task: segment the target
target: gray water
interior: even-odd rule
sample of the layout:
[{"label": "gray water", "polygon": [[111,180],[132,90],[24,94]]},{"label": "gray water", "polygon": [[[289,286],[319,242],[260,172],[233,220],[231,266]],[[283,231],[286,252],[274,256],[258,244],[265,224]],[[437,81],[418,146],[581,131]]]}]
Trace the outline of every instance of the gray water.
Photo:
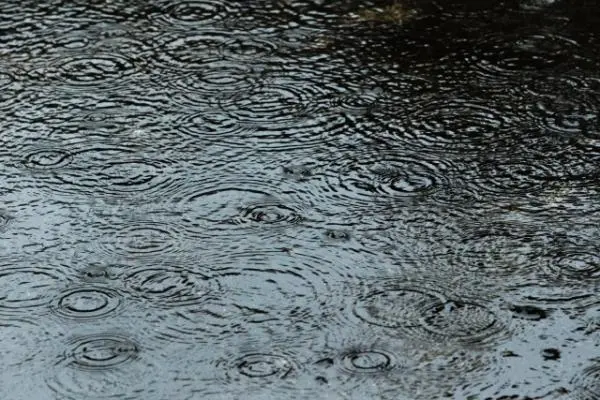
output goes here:
[{"label": "gray water", "polygon": [[139,1],[133,0],[3,1],[0,6],[0,220],[0,394],[2,399],[358,399],[600,399],[600,253],[600,125],[600,12],[593,1],[529,0],[497,2],[450,0],[404,2],[258,0]]}]

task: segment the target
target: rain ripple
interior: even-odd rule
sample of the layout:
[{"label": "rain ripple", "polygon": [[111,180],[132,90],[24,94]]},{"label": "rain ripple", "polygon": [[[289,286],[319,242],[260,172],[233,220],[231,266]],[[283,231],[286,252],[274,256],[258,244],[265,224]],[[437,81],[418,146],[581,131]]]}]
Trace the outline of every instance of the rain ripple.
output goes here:
[{"label": "rain ripple", "polygon": [[597,253],[596,248],[597,239],[593,237],[582,237],[581,231],[578,236],[557,237],[549,243],[542,265],[546,278],[557,283],[576,283],[583,287],[600,282],[600,257]]},{"label": "rain ripple", "polygon": [[500,278],[510,276],[525,276],[537,268],[548,244],[547,232],[537,226],[519,222],[505,221],[499,218],[491,218],[488,220],[482,219],[472,226],[462,226],[460,240],[452,242],[449,254],[451,262],[455,265],[470,273],[480,273],[489,278],[496,276]]},{"label": "rain ripple", "polygon": [[[112,90],[128,82],[128,78],[139,72],[143,62],[142,58],[145,52],[145,44],[136,42],[130,43],[125,39],[117,41],[109,40],[100,41],[101,45],[97,46],[92,55],[83,56],[76,53],[72,55],[65,54],[45,62],[43,66],[30,68],[27,72],[28,78],[43,85],[51,84],[54,90],[74,90],[83,91],[92,89],[96,90]],[[125,47],[121,49],[115,48],[115,43]]]},{"label": "rain ripple", "polygon": [[179,228],[170,223],[154,220],[138,220],[134,221],[106,221],[101,224],[93,225],[92,228],[98,229],[99,233],[96,240],[87,245],[87,251],[91,251],[111,257],[123,257],[127,259],[152,259],[158,256],[164,256],[181,252],[181,241]]},{"label": "rain ripple", "polygon": [[[290,228],[301,223],[309,217],[308,207],[293,195],[285,194],[275,195],[281,191],[276,186],[266,185],[262,181],[258,182],[251,179],[235,181],[222,178],[217,181],[207,181],[200,183],[198,187],[188,186],[193,190],[186,190],[179,192],[173,200],[178,210],[184,217],[186,233],[193,237],[202,237],[220,235],[245,235],[249,232],[257,233],[262,232],[269,235],[275,235],[280,234],[282,229]],[[238,228],[234,232],[230,229],[237,224]]]},{"label": "rain ripple", "polygon": [[153,58],[157,66],[166,70],[187,71],[201,71],[215,62],[229,61],[250,63],[259,58],[269,57],[277,48],[274,43],[265,39],[260,39],[250,36],[236,34],[226,31],[221,31],[213,29],[197,30],[187,32],[171,33],[159,36],[153,42],[154,51]]},{"label": "rain ripple", "polygon": [[600,398],[600,359],[593,359],[593,364],[585,368],[572,380],[572,384],[576,389],[573,394],[574,395],[573,400],[592,400]]},{"label": "rain ripple", "polygon": [[480,297],[456,293],[446,294],[443,288],[425,284],[425,282],[405,282],[390,280],[376,283],[355,298],[352,313],[360,320],[370,325],[384,328],[394,335],[400,334],[407,339],[415,341],[423,340],[435,343],[449,343],[453,342],[478,346],[501,340],[509,333],[502,314],[488,301]]},{"label": "rain ripple", "polygon": [[[325,313],[341,304],[341,299],[331,295],[333,287],[328,276],[343,274],[342,264],[333,257],[319,257],[298,249],[233,249],[222,249],[222,253],[213,254],[207,251],[203,257],[203,268],[211,278],[200,283],[192,289],[185,288],[182,284],[168,288],[170,293],[185,292],[182,299],[173,298],[173,306],[160,315],[160,323],[156,329],[158,339],[171,342],[190,343],[211,338],[222,340],[259,329],[265,335],[279,334],[284,335],[290,332],[312,334]],[[172,301],[165,299],[167,306]],[[160,295],[156,301],[161,302]]]},{"label": "rain ripple", "polygon": [[269,379],[279,380],[293,377],[294,371],[299,368],[293,361],[282,355],[253,353],[255,354],[248,354],[232,362],[232,365],[226,367],[229,372],[228,376],[230,380],[239,380],[243,377],[253,379],[258,379],[264,382]]},{"label": "rain ripple", "polygon": [[56,299],[52,302],[52,309],[58,316],[69,319],[78,320],[89,320],[102,318],[118,310],[121,302],[121,297],[119,293],[111,289],[95,286],[82,286],[84,287],[72,288],[65,291]]},{"label": "rain ripple", "polygon": [[44,265],[44,263],[32,261],[26,265],[20,260],[5,260],[1,262],[2,266],[0,274],[0,286],[3,294],[0,298],[0,313],[15,314],[19,314],[26,313],[30,315],[33,313],[41,312],[45,313],[46,308],[51,304],[54,291],[59,284],[69,280],[65,274],[66,267],[55,265]]},{"label": "rain ripple", "polygon": [[279,124],[284,125],[306,115],[307,106],[309,98],[304,97],[307,93],[301,90],[299,86],[293,85],[293,81],[289,83],[283,82],[269,83],[251,90],[250,92],[240,92],[235,96],[231,98],[224,98],[219,101],[219,108],[225,113],[232,116],[241,123],[256,126]]},{"label": "rain ripple", "polygon": [[204,26],[213,27],[227,20],[235,17],[239,12],[238,5],[234,4],[226,4],[217,0],[193,0],[189,1],[173,0],[167,0],[155,5],[152,10],[148,13],[149,18],[168,28],[181,29],[191,29]]},{"label": "rain ripple", "polygon": [[319,102],[332,91],[321,82],[319,74],[307,72],[307,76],[302,76],[302,80],[287,73],[275,70],[261,70],[260,79],[249,90],[241,91],[230,97],[221,97],[218,102],[219,109],[231,115],[244,124],[257,125],[263,128],[276,129],[273,125],[283,127],[297,120],[303,120],[313,118],[320,115],[325,115],[331,111],[331,107],[325,107]]},{"label": "rain ripple", "polygon": [[162,265],[158,267],[150,267],[146,266],[135,268],[122,277],[123,282],[129,293],[137,298],[152,302],[156,308],[176,309],[180,307],[191,307],[203,303],[208,298],[216,296],[220,291],[220,286],[218,280],[196,272],[192,272],[182,267]]},{"label": "rain ripple", "polygon": [[593,133],[598,121],[598,112],[600,108],[600,99],[597,93],[600,88],[598,83],[575,75],[548,75],[543,77],[537,76],[525,85],[527,93],[532,102],[527,109],[528,114],[537,124],[541,128],[548,131],[568,135],[586,133]]},{"label": "rain ripple", "polygon": [[[21,150],[23,157],[22,165],[31,170],[47,170],[47,174],[36,174],[35,178],[44,183],[47,190],[70,195],[77,195],[85,193],[92,193],[102,196],[123,198],[123,196],[134,197],[142,197],[146,200],[150,197],[160,197],[177,190],[183,184],[182,173],[177,163],[166,158],[154,158],[138,155],[134,150],[125,147],[95,146],[88,143],[63,142],[59,148],[57,144],[45,146],[38,145]],[[89,148],[80,148],[84,145]]]},{"label": "rain ripple", "polygon": [[221,52],[221,48],[229,39],[229,35],[213,30],[203,32],[198,30],[193,33],[168,34],[160,36],[154,40],[153,46],[155,51],[152,57],[157,67],[167,70],[180,71],[202,71],[209,65],[214,62],[223,60]]},{"label": "rain ripple", "polygon": [[444,189],[449,184],[449,180],[456,172],[456,167],[451,161],[398,151],[387,149],[369,148],[369,153],[365,152],[361,158],[336,160],[333,165],[338,170],[337,183],[334,179],[329,184],[336,196],[343,196],[356,204],[372,205],[373,199],[380,198],[395,199],[425,197]]},{"label": "rain ripple", "polygon": [[[416,366],[417,354],[400,340],[394,339],[385,340],[364,329],[359,331],[341,332],[340,336],[328,335],[325,348],[314,348],[316,361],[312,362],[308,367],[319,383],[329,386],[335,384],[336,390],[348,393],[361,393],[362,398],[376,398],[380,386],[392,385],[397,388],[397,392],[402,393],[404,388],[403,378],[411,372]],[[375,393],[369,391],[374,389]]]},{"label": "rain ripple", "polygon": [[530,155],[521,155],[517,158],[506,159],[502,157],[484,159],[470,170],[479,172],[471,179],[467,179],[469,188],[480,198],[490,196],[496,199],[510,199],[514,201],[518,198],[536,195],[555,185],[560,173],[547,163]]},{"label": "rain ripple", "polygon": [[505,301],[513,311],[522,314],[524,313],[519,311],[533,310],[534,319],[544,318],[554,310],[564,310],[569,312],[573,318],[579,313],[583,313],[587,310],[600,304],[597,294],[597,286],[582,285],[577,282],[564,280],[560,286],[552,284],[537,277],[526,279],[513,282],[506,288]]},{"label": "rain ripple", "polygon": [[292,345],[281,349],[273,344],[260,345],[256,343],[248,344],[231,344],[225,351],[224,356],[212,362],[210,368],[214,370],[219,387],[229,387],[228,397],[237,398],[279,398],[293,396],[293,393],[300,393],[297,384],[301,371],[301,365]]},{"label": "rain ripple", "polygon": [[254,91],[263,80],[257,72],[250,66],[240,63],[223,62],[219,63],[215,63],[207,64],[206,68],[172,76],[161,74],[160,79],[161,83],[166,81],[169,89],[173,90],[174,101],[180,104],[196,108],[200,105],[204,104],[204,98],[223,97],[230,97],[241,93]]},{"label": "rain ripple", "polygon": [[512,33],[512,39],[505,31],[500,32],[493,32],[482,36],[478,44],[474,44],[469,59],[474,63],[473,65],[485,85],[510,87],[525,74],[554,69],[567,64],[575,54],[578,46],[576,42],[566,37],[548,32],[540,33],[536,31],[516,31]]},{"label": "rain ripple", "polygon": [[68,360],[68,365],[75,368],[98,371],[112,368],[127,362],[134,360],[139,352],[139,347],[136,343],[125,337],[112,335],[93,335],[73,339],[67,346],[73,349],[64,357]]},{"label": "rain ripple", "polygon": [[49,371],[46,381],[49,388],[61,398],[75,399],[84,398],[96,399],[101,398],[120,398],[129,397],[136,393],[149,390],[148,380],[141,377],[141,371],[144,371],[144,376],[152,370],[151,365],[132,369],[131,365],[140,362],[139,358],[141,349],[140,345],[128,337],[117,333],[108,332],[98,334],[78,336],[65,343],[69,348],[60,359],[56,366]]},{"label": "rain ripple", "polygon": [[27,168],[32,169],[48,170],[49,169],[59,169],[68,165],[73,161],[73,155],[66,150],[58,148],[55,149],[49,148],[41,149],[34,150],[26,155],[23,161],[23,165]]},{"label": "rain ripple", "polygon": [[468,151],[479,152],[487,151],[501,138],[501,132],[505,132],[521,118],[511,106],[498,104],[488,99],[482,99],[469,96],[465,97],[455,94],[448,94],[431,98],[421,102],[421,107],[410,115],[408,120],[398,120],[392,116],[391,122],[387,127],[393,132],[411,148],[416,148],[426,151],[462,154]]}]

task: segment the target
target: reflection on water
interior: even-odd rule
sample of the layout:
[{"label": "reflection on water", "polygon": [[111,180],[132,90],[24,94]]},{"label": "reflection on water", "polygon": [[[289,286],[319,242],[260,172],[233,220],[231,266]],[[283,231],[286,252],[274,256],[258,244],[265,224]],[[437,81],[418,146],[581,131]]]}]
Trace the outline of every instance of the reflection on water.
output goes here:
[{"label": "reflection on water", "polygon": [[0,3],[0,111],[4,127],[0,139],[0,328],[3,340],[0,375],[3,397],[13,399],[234,399],[438,399],[597,399],[600,395],[599,211],[600,139],[598,128],[600,97],[598,10],[590,1],[512,0],[494,4],[469,0],[285,1],[160,0],[147,2],[50,0]]}]

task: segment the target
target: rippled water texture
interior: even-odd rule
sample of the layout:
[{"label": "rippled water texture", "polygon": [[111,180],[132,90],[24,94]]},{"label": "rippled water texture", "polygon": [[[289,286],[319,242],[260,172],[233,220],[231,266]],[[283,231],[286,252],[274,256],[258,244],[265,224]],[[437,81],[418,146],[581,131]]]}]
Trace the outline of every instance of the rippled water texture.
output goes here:
[{"label": "rippled water texture", "polygon": [[600,399],[600,42],[600,12],[591,0],[512,0],[496,2],[469,0],[238,0],[84,0],[0,1],[0,356],[0,398],[14,400],[153,399],[401,399],[537,400]]}]

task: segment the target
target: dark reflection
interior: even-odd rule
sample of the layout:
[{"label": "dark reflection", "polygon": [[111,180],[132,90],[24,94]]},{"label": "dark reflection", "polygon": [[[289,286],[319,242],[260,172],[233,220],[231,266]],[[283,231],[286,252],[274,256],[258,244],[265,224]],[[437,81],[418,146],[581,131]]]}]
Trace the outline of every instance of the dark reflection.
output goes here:
[{"label": "dark reflection", "polygon": [[6,2],[0,0],[0,111],[3,121],[0,148],[0,328],[3,341],[3,394],[9,399],[194,398],[474,399],[599,397],[595,360],[600,259],[597,252],[600,187],[598,6],[589,0],[510,0],[492,3],[473,0],[267,0],[245,1],[199,0]]}]

